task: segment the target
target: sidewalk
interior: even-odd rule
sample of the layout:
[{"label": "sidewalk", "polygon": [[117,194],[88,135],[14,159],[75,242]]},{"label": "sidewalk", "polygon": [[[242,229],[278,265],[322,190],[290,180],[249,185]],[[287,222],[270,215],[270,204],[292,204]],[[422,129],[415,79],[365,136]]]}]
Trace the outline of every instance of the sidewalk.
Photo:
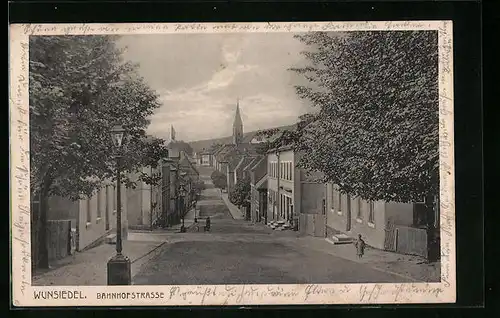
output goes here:
[{"label": "sidewalk", "polygon": [[[35,275],[31,284],[38,286],[51,285],[59,286],[82,285],[92,286],[95,285],[107,285],[107,263],[111,257],[115,255],[116,251],[116,245],[112,244],[103,244],[88,250],[68,257],[59,261],[52,266],[54,269]],[[160,242],[132,241],[128,240],[123,242],[123,254],[130,258],[131,262],[131,270],[132,278],[138,273],[143,265],[153,257],[160,248],[166,241]]]},{"label": "sidewalk", "polygon": [[[139,229],[129,230],[129,240],[134,241],[135,239],[136,241],[135,236],[130,237],[130,233],[139,234],[137,233],[143,234],[141,233],[162,234],[166,234],[179,233],[182,225],[182,218],[181,221],[177,224],[171,225],[170,227],[162,228],[154,228],[153,230],[143,229]],[[187,230],[194,222],[195,210],[194,208],[189,211],[186,214],[184,218],[184,224]]]},{"label": "sidewalk", "polygon": [[440,282],[440,262],[429,264],[425,263],[425,259],[417,256],[406,255],[370,248],[365,249],[365,254],[362,258],[358,258],[356,254],[356,250],[353,244],[334,244],[330,243],[323,238],[306,236],[298,238],[298,242],[301,246],[332,255],[355,262],[365,264],[375,269],[418,282]]},{"label": "sidewalk", "polygon": [[229,201],[228,194],[226,193],[222,193],[221,197],[228,208],[231,215],[233,219],[240,220],[244,220],[245,218],[244,216],[238,208],[238,207],[233,204]]}]

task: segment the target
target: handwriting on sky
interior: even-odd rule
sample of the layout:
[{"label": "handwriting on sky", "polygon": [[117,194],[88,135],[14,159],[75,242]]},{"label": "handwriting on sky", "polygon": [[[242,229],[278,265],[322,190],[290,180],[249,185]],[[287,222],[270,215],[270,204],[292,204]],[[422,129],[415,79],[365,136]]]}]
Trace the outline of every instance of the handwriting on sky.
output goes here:
[{"label": "handwriting on sky", "polygon": [[358,22],[347,22],[341,23],[337,22],[323,23],[296,22],[292,23],[185,23],[157,23],[135,24],[95,24],[55,25],[27,24],[22,27],[24,35],[49,34],[114,34],[147,33],[173,33],[177,32],[181,33],[198,32],[218,33],[223,32],[293,32],[322,31],[358,31],[381,30],[420,29],[430,29],[432,25],[426,22],[410,21],[395,22],[391,21],[382,23],[364,21]]},{"label": "handwriting on sky", "polygon": [[28,51],[29,53],[29,45],[28,41],[21,41],[18,46],[19,60],[18,68],[11,71],[15,74],[12,85],[11,101],[13,105],[11,108],[13,123],[11,133],[14,137],[12,140],[12,150],[11,154],[12,162],[11,171],[13,175],[12,182],[12,187],[13,203],[18,212],[12,217],[12,235],[13,239],[19,246],[21,265],[19,269],[21,272],[21,283],[20,287],[22,294],[30,284],[31,251],[29,241],[30,229],[30,217],[29,200],[30,184],[29,165],[30,161],[29,156],[29,120],[28,107],[26,100],[28,88],[29,66]]}]

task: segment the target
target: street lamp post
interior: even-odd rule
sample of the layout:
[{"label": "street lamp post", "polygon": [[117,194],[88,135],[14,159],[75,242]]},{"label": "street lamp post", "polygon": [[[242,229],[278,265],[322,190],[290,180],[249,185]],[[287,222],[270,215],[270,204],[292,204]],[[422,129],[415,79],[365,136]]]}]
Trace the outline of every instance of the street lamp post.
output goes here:
[{"label": "street lamp post", "polygon": [[125,135],[125,131],[121,125],[112,127],[111,135],[116,152],[117,172],[116,178],[117,180],[117,207],[116,240],[116,255],[109,260],[107,266],[107,277],[108,285],[131,285],[131,263],[129,258],[122,254],[122,237],[121,206],[121,166],[122,150],[124,145]]}]

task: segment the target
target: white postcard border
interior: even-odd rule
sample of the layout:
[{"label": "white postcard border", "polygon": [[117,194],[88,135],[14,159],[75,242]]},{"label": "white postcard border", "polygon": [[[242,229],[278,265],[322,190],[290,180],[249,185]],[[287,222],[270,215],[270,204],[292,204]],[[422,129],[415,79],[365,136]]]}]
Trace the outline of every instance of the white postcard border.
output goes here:
[{"label": "white postcard border", "polygon": [[[258,23],[142,23],[120,24],[15,24],[10,26],[9,52],[10,70],[10,97],[9,101],[10,129],[11,223],[12,279],[12,297],[14,306],[141,306],[252,305],[321,304],[392,304],[415,303],[454,303],[456,299],[454,154],[453,107],[453,45],[451,21],[364,21],[360,22],[302,22]],[[440,139],[441,279],[440,283],[354,284],[292,284],[270,285],[228,285],[124,286],[31,286],[29,146],[29,93],[28,89],[29,69],[29,35],[140,34],[266,32],[349,31],[437,30],[439,46],[439,133]],[[84,299],[35,299],[35,292],[55,290],[76,291]],[[123,299],[98,299],[98,293],[119,292]],[[146,300],[132,297],[139,292],[157,293],[158,298]]]}]

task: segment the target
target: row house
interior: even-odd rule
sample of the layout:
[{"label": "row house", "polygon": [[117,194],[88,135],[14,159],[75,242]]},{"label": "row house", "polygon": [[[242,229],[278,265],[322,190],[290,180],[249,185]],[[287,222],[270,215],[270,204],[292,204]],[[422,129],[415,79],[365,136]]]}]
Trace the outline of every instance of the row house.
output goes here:
[{"label": "row house", "polygon": [[244,155],[239,161],[235,168],[234,169],[233,175],[234,179],[234,184],[236,184],[239,180],[244,178],[245,177],[249,177],[249,169],[251,164],[255,162],[255,161],[258,157],[257,156],[249,155]]},{"label": "row house", "polygon": [[268,192],[267,187],[267,182],[268,178],[267,173],[267,156],[260,156],[253,160],[248,169],[248,172],[250,176],[250,201],[250,220],[255,223],[260,222],[267,224],[267,202],[268,204],[267,196]]},{"label": "row house", "polygon": [[[49,260],[51,262],[61,259],[77,251],[83,251],[102,243],[111,234],[116,231],[117,197],[116,183],[105,180],[102,185],[92,196],[74,201],[66,197],[52,196],[48,198],[47,209],[47,237]],[[31,203],[32,227],[32,256],[33,266],[37,268],[38,256],[37,246],[39,231],[39,221],[35,217],[41,213],[36,211],[40,208],[40,198],[33,194]],[[121,193],[122,227],[123,238],[127,238],[127,188],[122,184]]]},{"label": "row house", "polygon": [[203,149],[202,151],[196,154],[196,164],[200,166],[204,166],[208,167],[209,166],[213,166],[213,151]]},{"label": "row house", "polygon": [[267,157],[267,217],[268,221],[282,221],[297,228],[300,226],[299,221],[309,214],[320,215],[322,209],[324,194],[324,186],[308,176],[303,170],[298,168],[297,164],[300,159],[300,154],[296,152],[290,147],[282,147],[268,152]]},{"label": "row house", "polygon": [[[241,181],[245,179],[250,183],[251,177],[251,169],[253,166],[262,156],[260,157],[250,154],[244,154],[236,166],[232,175],[234,178],[234,184]],[[241,212],[245,217],[246,220],[251,220],[251,193],[249,193],[249,197],[247,199],[248,205],[241,206]]]},{"label": "row house", "polygon": [[[428,257],[428,240],[426,227],[428,211],[425,206],[424,202],[408,203],[377,201],[369,201],[340,192],[337,186],[327,183],[326,188],[327,197],[326,212],[326,236],[334,241],[339,242],[352,239],[361,234],[368,245],[377,248],[407,254],[413,254]],[[439,216],[434,217],[435,227],[439,227]],[[439,211],[436,203],[434,211]]]},{"label": "row house", "polygon": [[[182,213],[186,214],[195,199],[194,188],[194,183],[199,180],[199,174],[187,155],[182,151],[176,151],[176,149],[169,149],[169,157],[161,160],[156,168],[146,167],[143,172],[148,176],[157,178],[157,184],[149,185],[144,182],[138,181],[135,189],[129,189],[128,204],[131,208],[128,211],[129,227],[135,229],[152,229],[158,227],[167,227],[179,223],[183,216]],[[185,195],[183,198],[180,192],[181,187],[185,190]]]},{"label": "row house", "polygon": [[226,170],[222,172],[226,175],[227,181],[227,191],[228,193],[233,190],[236,184],[237,178],[236,180],[235,170],[238,165],[240,161],[244,159],[244,155],[243,155],[238,152],[231,152],[233,153],[227,155],[225,160],[223,161],[225,169]]}]

